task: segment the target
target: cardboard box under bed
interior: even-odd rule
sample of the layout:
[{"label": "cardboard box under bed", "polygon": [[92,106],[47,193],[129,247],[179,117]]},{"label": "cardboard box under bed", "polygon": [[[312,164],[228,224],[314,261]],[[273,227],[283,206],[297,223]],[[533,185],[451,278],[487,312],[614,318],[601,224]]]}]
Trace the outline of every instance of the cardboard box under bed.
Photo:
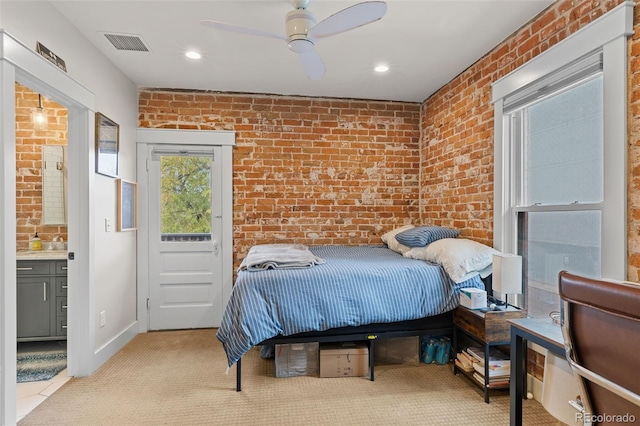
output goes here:
[{"label": "cardboard box under bed", "polygon": [[366,343],[360,342],[344,342],[340,343],[327,343],[320,346],[320,377],[358,377],[367,376],[369,372],[369,351]]},{"label": "cardboard box under bed", "polygon": [[[399,322],[370,324],[356,327],[344,327],[320,331],[306,332],[288,336],[278,336],[263,341],[259,345],[269,345],[317,342],[323,343],[330,342],[361,341],[369,341],[388,338],[428,335],[447,335],[452,333],[453,327],[453,311],[449,311],[439,315],[413,320]],[[241,358],[236,364],[236,391],[241,391],[242,361]],[[371,368],[369,372],[369,378],[372,382],[374,378],[373,358],[376,344],[373,351],[369,351],[368,355]]]}]

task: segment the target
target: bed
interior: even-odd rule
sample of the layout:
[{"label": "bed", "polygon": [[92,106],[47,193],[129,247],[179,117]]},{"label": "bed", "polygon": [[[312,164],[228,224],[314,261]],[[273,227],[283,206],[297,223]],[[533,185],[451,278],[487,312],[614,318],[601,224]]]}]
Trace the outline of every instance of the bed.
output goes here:
[{"label": "bed", "polygon": [[216,337],[223,343],[229,367],[236,363],[237,391],[241,391],[241,357],[254,346],[285,343],[360,340],[370,341],[370,377],[373,381],[373,343],[376,338],[415,335],[444,334],[452,330],[452,310],[458,305],[460,289],[468,287],[485,288],[481,277],[477,275],[458,283],[452,280],[442,265],[406,257],[384,246],[316,246],[308,249],[325,262],[308,268],[288,269],[268,269],[255,272],[240,270]]}]

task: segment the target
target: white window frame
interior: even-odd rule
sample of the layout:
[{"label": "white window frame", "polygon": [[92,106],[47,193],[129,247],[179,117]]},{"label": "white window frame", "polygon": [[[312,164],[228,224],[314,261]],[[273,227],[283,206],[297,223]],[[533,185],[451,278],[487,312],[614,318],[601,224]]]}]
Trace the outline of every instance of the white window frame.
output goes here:
[{"label": "white window frame", "polygon": [[604,204],[602,212],[602,224],[601,269],[603,277],[624,280],[627,274],[627,184],[626,150],[627,130],[627,39],[633,33],[633,10],[636,2],[626,1],[604,15],[494,83],[492,87],[492,101],[494,105],[494,247],[502,252],[517,253],[517,220],[516,216],[517,196],[517,148],[511,145],[507,116],[502,112],[505,98],[594,51],[603,51],[604,157]]}]

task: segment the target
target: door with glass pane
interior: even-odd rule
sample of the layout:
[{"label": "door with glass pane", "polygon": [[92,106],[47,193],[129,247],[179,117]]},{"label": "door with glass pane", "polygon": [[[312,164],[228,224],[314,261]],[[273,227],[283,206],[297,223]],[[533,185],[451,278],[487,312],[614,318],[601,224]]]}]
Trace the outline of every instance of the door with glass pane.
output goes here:
[{"label": "door with glass pane", "polygon": [[220,238],[221,230],[221,169],[215,160],[218,147],[186,146],[150,146],[148,166],[149,182],[149,322],[151,330],[219,327],[223,310],[222,293]]}]

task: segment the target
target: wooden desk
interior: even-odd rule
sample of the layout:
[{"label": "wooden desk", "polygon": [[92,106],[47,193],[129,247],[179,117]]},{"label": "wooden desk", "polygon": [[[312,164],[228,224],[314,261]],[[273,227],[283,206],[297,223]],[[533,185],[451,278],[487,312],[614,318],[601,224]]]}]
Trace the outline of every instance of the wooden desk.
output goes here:
[{"label": "wooden desk", "polygon": [[511,325],[511,363],[510,370],[511,374],[510,381],[510,426],[522,426],[522,402],[526,394],[526,378],[527,344],[528,340],[543,347],[562,358],[566,358],[564,343],[560,324],[555,324],[550,318],[523,318],[507,320]]}]

